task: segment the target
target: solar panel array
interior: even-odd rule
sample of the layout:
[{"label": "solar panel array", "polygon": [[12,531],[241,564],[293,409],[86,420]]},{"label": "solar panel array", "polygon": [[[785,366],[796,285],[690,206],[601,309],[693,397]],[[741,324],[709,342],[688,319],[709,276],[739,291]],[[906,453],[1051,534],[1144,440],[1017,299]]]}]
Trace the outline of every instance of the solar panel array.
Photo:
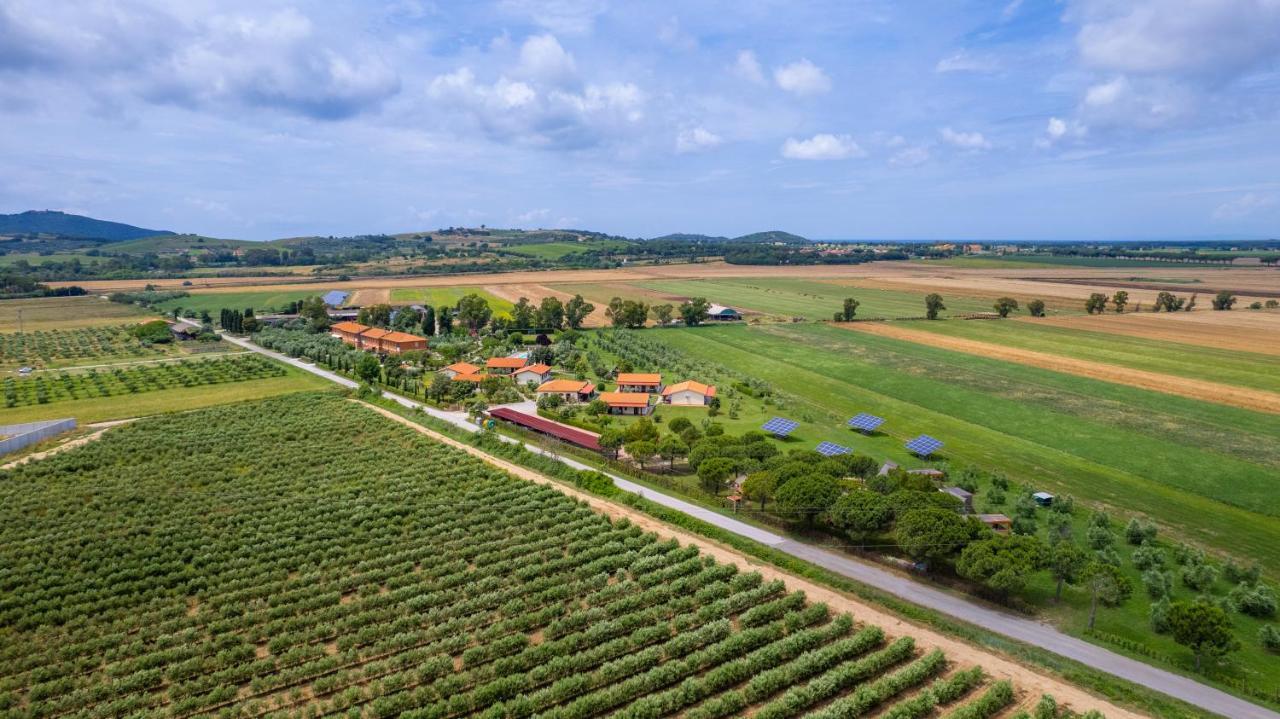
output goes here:
[{"label": "solar panel array", "polygon": [[828,457],[838,455],[847,454],[851,453],[851,449],[831,442],[823,441],[816,447],[816,451],[821,454]]},{"label": "solar panel array", "polygon": [[923,457],[931,455],[943,446],[942,442],[932,437],[923,434],[906,443],[905,447],[910,451],[919,456]]},{"label": "solar panel array", "polygon": [[848,426],[861,431],[869,433],[874,431],[885,422],[884,418],[865,413],[860,413],[848,421]]},{"label": "solar panel array", "polygon": [[765,423],[762,427],[763,430],[780,437],[787,436],[799,426],[799,423],[785,418],[775,417]]}]

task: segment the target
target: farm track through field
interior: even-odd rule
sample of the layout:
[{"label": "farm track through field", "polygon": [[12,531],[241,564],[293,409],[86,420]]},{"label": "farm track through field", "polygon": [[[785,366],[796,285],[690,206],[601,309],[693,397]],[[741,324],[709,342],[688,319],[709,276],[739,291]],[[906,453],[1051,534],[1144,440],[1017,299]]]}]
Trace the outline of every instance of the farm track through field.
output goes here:
[{"label": "farm track through field", "polygon": [[913,342],[918,344],[1066,373],[1214,403],[1280,415],[1280,394],[1124,367],[1117,365],[1078,359],[980,341],[947,336],[887,323],[841,323],[836,326],[844,329]]},{"label": "farm track through field", "polygon": [[1050,694],[1079,711],[1097,707],[1110,719],[1134,718],[1140,715],[1103,701],[1072,685],[1044,675],[1002,657],[919,626],[823,586],[795,576],[711,540],[676,529],[643,513],[562,484],[544,475],[488,454],[482,450],[426,428],[388,410],[361,402],[374,411],[449,446],[460,449],[521,479],[550,486],[614,519],[625,518],[637,525],[666,539],[675,539],[683,545],[691,545],[720,562],[737,565],[741,570],[760,572],[768,582],[778,578],[785,582],[789,591],[803,591],[810,601],[826,603],[836,613],[849,612],[860,622],[881,627],[891,637],[912,636],[922,651],[941,648],[950,660],[962,666],[981,666],[995,679],[1011,679],[1020,690],[1036,694]]}]

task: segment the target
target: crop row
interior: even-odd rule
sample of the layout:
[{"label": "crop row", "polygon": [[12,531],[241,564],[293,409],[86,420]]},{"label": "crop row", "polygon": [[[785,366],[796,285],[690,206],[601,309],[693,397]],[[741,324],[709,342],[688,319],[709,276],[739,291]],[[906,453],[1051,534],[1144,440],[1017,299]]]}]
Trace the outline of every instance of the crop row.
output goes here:
[{"label": "crop row", "polygon": [[51,361],[89,359],[101,357],[132,357],[155,356],[163,353],[162,349],[144,344],[128,332],[128,326],[42,330],[32,332],[0,334],[0,357],[15,363],[41,366]]},{"label": "crop row", "polygon": [[46,373],[23,379],[5,378],[2,389],[6,407],[25,406],[72,400],[133,394],[182,387],[192,387],[282,376],[287,371],[280,365],[255,354],[229,357],[122,367],[101,371],[94,369],[76,373],[59,372],[49,377]]},{"label": "crop row", "polygon": [[881,706],[942,670],[941,656],[931,654],[894,672],[916,652],[909,638],[883,646],[884,636],[754,573],[746,574],[623,521],[613,522],[548,487],[520,481],[331,394],[303,394],[143,420],[114,431],[96,443],[0,473],[0,714],[17,719],[95,719],[142,714],[184,719],[207,716],[255,718],[331,715],[431,717],[652,717],[684,713],[696,719],[739,715],[753,708],[767,718],[832,708],[852,697]]}]

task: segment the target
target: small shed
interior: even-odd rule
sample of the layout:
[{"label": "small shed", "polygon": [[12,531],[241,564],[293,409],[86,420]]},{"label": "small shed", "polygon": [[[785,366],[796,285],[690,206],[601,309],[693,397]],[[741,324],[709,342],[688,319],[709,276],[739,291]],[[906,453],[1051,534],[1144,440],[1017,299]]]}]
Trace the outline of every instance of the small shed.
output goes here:
[{"label": "small shed", "polygon": [[1012,527],[1012,520],[1004,514],[979,514],[978,519],[990,528],[997,534],[1010,534]]},{"label": "small shed", "polygon": [[942,487],[939,491],[946,493],[956,498],[961,501],[964,515],[973,513],[973,494],[959,486]]},{"label": "small shed", "polygon": [[885,461],[880,467],[877,473],[877,476],[888,476],[890,472],[898,468],[899,465],[891,461]]},{"label": "small shed", "polygon": [[708,307],[708,315],[710,319],[718,321],[734,321],[741,320],[741,314],[737,309],[713,303]]},{"label": "small shed", "polygon": [[1046,492],[1037,492],[1032,495],[1032,497],[1036,504],[1042,507],[1048,507],[1052,506],[1054,499],[1054,495]]}]

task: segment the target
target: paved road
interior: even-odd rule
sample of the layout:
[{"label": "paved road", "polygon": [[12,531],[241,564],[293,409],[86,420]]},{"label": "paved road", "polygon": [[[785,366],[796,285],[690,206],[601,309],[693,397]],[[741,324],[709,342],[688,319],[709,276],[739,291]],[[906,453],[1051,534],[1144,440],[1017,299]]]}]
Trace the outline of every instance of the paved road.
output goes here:
[{"label": "paved road", "polygon": [[[1280,719],[1280,714],[1201,683],[1193,679],[1157,668],[1063,633],[1047,624],[975,603],[880,567],[813,545],[792,540],[637,484],[619,476],[609,475],[618,487],[665,506],[684,512],[723,529],[760,542],[839,574],[957,619],[1055,653],[1136,684],[1150,688],[1230,719]],[[358,387],[356,382],[319,367],[258,346],[247,340],[224,335],[226,340],[351,388]],[[472,432],[479,430],[462,412],[443,411],[391,393],[382,394],[406,407],[422,409],[428,414]],[[574,459],[557,455],[535,445],[525,444],[528,450],[554,457],[577,469],[596,469]],[[516,443],[520,440],[499,435],[503,440]]]}]

